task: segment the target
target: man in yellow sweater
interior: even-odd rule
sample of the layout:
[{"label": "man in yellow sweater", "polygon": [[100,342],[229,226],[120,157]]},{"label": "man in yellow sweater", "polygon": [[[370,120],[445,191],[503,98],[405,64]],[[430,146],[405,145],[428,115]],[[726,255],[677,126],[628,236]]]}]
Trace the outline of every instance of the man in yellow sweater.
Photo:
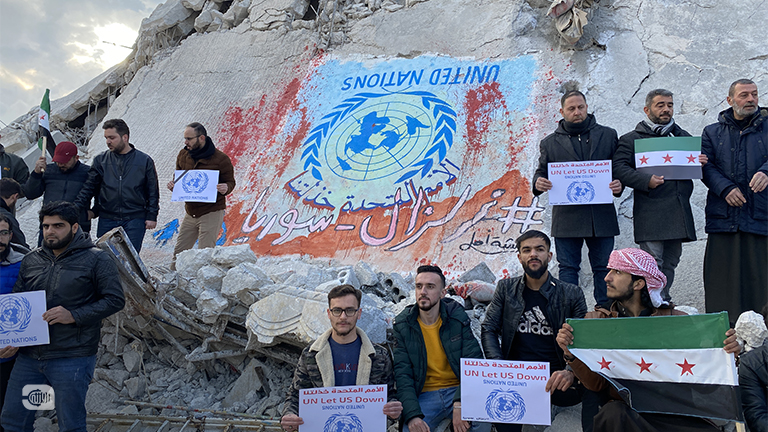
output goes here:
[{"label": "man in yellow sweater", "polygon": [[460,385],[460,358],[483,358],[481,349],[471,330],[469,318],[460,304],[450,299],[445,299],[446,289],[445,278],[440,267],[426,265],[418,267],[415,282],[416,304],[409,306],[395,318],[393,325],[396,342],[394,353],[398,400],[402,402],[404,426],[404,432],[428,432],[434,430],[444,419],[451,419],[455,432],[486,432],[490,430],[490,423],[468,422],[461,420]]}]

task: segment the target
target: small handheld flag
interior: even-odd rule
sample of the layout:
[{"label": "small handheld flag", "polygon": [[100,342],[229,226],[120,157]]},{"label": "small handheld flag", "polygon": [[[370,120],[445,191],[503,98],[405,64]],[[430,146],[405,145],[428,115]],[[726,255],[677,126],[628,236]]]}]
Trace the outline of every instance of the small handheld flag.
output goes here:
[{"label": "small handheld flag", "polygon": [[38,146],[44,156],[46,148],[50,154],[52,158],[55,150],[56,144],[51,135],[49,123],[50,117],[50,110],[49,92],[51,91],[47,88],[39,109],[38,122],[39,127],[38,134]]}]

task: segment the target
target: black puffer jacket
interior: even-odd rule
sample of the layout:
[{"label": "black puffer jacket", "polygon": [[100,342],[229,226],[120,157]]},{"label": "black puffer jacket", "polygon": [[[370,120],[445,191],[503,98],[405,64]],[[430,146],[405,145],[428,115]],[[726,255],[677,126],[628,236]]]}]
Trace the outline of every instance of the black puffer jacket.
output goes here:
[{"label": "black puffer jacket", "polygon": [[109,219],[118,220],[142,219],[156,222],[159,209],[159,191],[158,180],[154,162],[150,156],[134,148],[130,143],[132,150],[126,154],[121,155],[108,150],[95,157],[89,173],[89,177],[75,201],[76,205],[82,209],[88,209],[91,198],[96,197],[96,214]]},{"label": "black puffer jacket", "polygon": [[[521,317],[525,308],[523,297],[523,291],[525,287],[523,275],[515,278],[499,280],[492,300],[486,312],[486,316],[481,326],[481,340],[485,356],[489,359],[507,359]],[[583,318],[587,311],[584,295],[579,287],[556,279],[550,274],[547,281],[542,285],[539,292],[547,299],[546,317],[554,331],[560,330],[566,318]],[[553,342],[561,359],[559,367],[552,366],[553,370],[565,369],[565,362],[562,358],[562,351],[557,344],[553,335]],[[499,342],[499,334],[501,334],[501,346]]]},{"label": "black puffer jacket", "polygon": [[48,310],[60,305],[68,310],[75,320],[75,324],[54,324],[49,326],[50,344],[20,348],[19,352],[38,360],[89,356],[96,355],[100,338],[101,320],[121,310],[125,303],[116,265],[106,253],[95,247],[84,233],[79,228],[74,238],[66,250],[57,257],[53,253],[46,245],[35,249],[23,258],[14,292],[45,290]]},{"label": "black puffer jacket", "polygon": [[[43,196],[43,204],[58,201],[74,202],[82,188],[88,178],[90,166],[82,163],[78,161],[73,168],[66,172],[62,172],[56,163],[51,163],[47,164],[44,173],[31,172],[26,184],[22,186],[25,197],[30,200]],[[79,223],[85,233],[90,232],[91,227],[91,223],[87,215],[86,209],[81,209]]]},{"label": "black puffer jacket", "polygon": [[739,368],[739,386],[745,418],[751,432],[768,432],[768,344],[747,353],[741,356]]}]

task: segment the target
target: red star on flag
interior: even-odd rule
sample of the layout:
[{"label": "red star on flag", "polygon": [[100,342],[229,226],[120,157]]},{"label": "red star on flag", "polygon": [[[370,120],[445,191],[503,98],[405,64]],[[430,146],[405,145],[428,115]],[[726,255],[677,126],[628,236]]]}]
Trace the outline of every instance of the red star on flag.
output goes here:
[{"label": "red star on flag", "polygon": [[691,155],[687,157],[688,161],[688,163],[695,163],[696,158],[695,156],[691,154]]},{"label": "red star on flag", "polygon": [[641,164],[641,165],[643,164],[647,164],[648,162],[648,157],[644,156],[640,158]]},{"label": "red star on flag", "polygon": [[664,161],[664,163],[671,163],[672,158],[673,157],[668,154],[667,155],[663,157]]},{"label": "red star on flag", "polygon": [[692,370],[692,369],[695,365],[696,364],[691,364],[687,362],[687,359],[684,359],[684,363],[682,364],[677,363],[677,365],[681,367],[682,368],[681,375],[681,376],[685,374],[686,373],[693,375]]},{"label": "red star on flag", "polygon": [[609,361],[606,361],[604,357],[602,357],[602,361],[597,363],[601,365],[601,371],[602,369],[606,369],[610,370],[610,369],[609,365],[613,362]]},{"label": "red star on flag", "polygon": [[648,371],[650,374],[650,366],[654,363],[647,363],[643,360],[645,359],[641,357],[641,363],[636,363],[640,368],[640,372],[638,373],[642,373],[644,371]]},{"label": "red star on flag", "polygon": [[41,115],[40,118],[40,120],[44,120],[45,119],[45,115]]}]

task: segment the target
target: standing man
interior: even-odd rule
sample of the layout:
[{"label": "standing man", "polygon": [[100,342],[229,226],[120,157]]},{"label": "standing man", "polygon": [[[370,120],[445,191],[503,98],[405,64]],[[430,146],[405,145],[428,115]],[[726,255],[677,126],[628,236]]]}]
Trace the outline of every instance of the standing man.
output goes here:
[{"label": "standing man", "polygon": [[44,236],[43,246],[26,255],[22,261],[14,292],[45,290],[48,310],[42,316],[49,326],[50,344],[19,348],[7,347],[0,349],[0,359],[19,353],[11,375],[0,422],[7,432],[32,431],[36,411],[26,409],[22,402],[22,390],[25,385],[50,385],[54,392],[55,405],[60,430],[86,430],[85,398],[94,371],[100,336],[101,320],[121,310],[125,303],[116,265],[106,253],[95,247],[78,227],[79,211],[73,203],[55,202],[43,206],[39,213]]},{"label": "standing man", "polygon": [[[64,141],[57,145],[51,163],[46,165],[46,159],[42,155],[37,161],[35,167],[22,189],[26,198],[31,200],[43,196],[43,205],[56,201],[74,202],[88,178],[89,166],[80,162],[76,145],[72,142]],[[91,229],[91,222],[85,209],[81,211],[78,223],[85,234],[89,234]],[[39,236],[38,246],[42,244],[42,230]]]},{"label": "standing man", "polygon": [[451,419],[455,432],[477,431],[490,431],[490,423],[473,422],[471,426],[468,422],[461,420],[460,358],[482,358],[480,347],[471,330],[469,318],[461,305],[450,299],[445,299],[446,292],[445,277],[438,266],[425,265],[418,267],[415,285],[416,304],[407,306],[395,319],[393,325],[396,343],[394,355],[398,397],[403,407],[404,432],[423,432],[434,431],[443,419]]},{"label": "standing man", "polygon": [[159,208],[159,192],[157,175],[154,162],[150,156],[136,149],[129,141],[130,132],[127,124],[121,119],[112,119],[104,122],[103,127],[108,150],[95,157],[88,178],[74,203],[81,209],[88,209],[91,198],[96,197],[95,212],[88,211],[91,218],[98,217],[97,238],[110,230],[119,226],[123,227],[137,253],[141,250],[145,231],[156,227]]},{"label": "standing man", "polygon": [[[693,190],[693,180],[666,180],[661,176],[636,171],[634,140],[663,137],[687,137],[691,135],[676,124],[673,118],[673,93],[664,89],[654,89],[646,95],[644,111],[647,118],[638,123],[635,130],[621,136],[613,162],[614,173],[623,185],[634,188],[634,208],[633,212],[634,238],[639,247],[653,256],[668,281],[660,293],[663,301],[669,303],[671,299],[670,291],[674,278],[675,271],[682,253],[682,243],[697,240],[690,200]],[[659,223],[659,215],[663,215],[664,223]]]},{"label": "standing man", "polygon": [[363,293],[350,285],[340,285],[333,288],[328,294],[329,307],[327,312],[332,328],[328,330],[302,352],[288,393],[281,424],[285,431],[297,431],[299,425],[304,424],[304,420],[298,416],[299,402],[299,389],[360,385],[379,385],[386,384],[388,388],[388,402],[384,405],[383,413],[394,420],[402,413],[402,404],[393,398],[394,384],[391,359],[387,349],[377,344],[373,344],[362,329],[355,326],[361,315],[360,302]]},{"label": "standing man", "polygon": [[768,109],[758,107],[758,88],[752,80],[740,79],[731,84],[727,100],[731,108],[721,112],[717,123],[707,126],[702,133],[702,152],[708,157],[708,163],[703,168],[703,182],[709,188],[705,210],[706,220],[705,230],[708,235],[703,272],[706,308],[707,312],[727,310],[732,321],[743,312],[768,303],[768,189]]},{"label": "standing man", "polygon": [[[598,305],[607,301],[604,278],[607,273],[606,265],[614,244],[614,237],[620,233],[615,209],[612,203],[607,204],[554,206],[552,213],[552,223],[551,234],[554,238],[559,268],[559,280],[579,286],[578,273],[580,269],[582,245],[586,242],[589,251],[588,255],[592,270],[594,288],[593,295]],[[618,143],[616,130],[598,124],[593,114],[588,114],[585,96],[577,90],[572,90],[565,93],[561,99],[561,107],[560,112],[563,117],[556,131],[543,139],[540,145],[540,154],[539,165],[533,177],[533,193],[537,196],[552,188],[552,184],[548,177],[548,163],[559,162],[606,160],[613,159]],[[608,185],[616,197],[622,193],[622,185],[614,174],[614,180]]]},{"label": "standing man", "polygon": [[11,178],[15,180],[20,184],[25,184],[29,176],[29,169],[28,167],[22,158],[14,154],[6,152],[4,146],[0,143],[0,174],[2,178]]},{"label": "standing man", "polygon": [[29,248],[24,233],[21,231],[20,226],[15,216],[15,206],[19,198],[22,194],[21,186],[12,178],[2,178],[0,181],[0,214],[4,215],[10,220],[10,229],[12,233],[11,242]]},{"label": "standing man", "polygon": [[217,186],[217,200],[213,203],[188,202],[184,205],[186,213],[180,227],[173,255],[171,270],[175,269],[176,256],[181,252],[192,248],[197,240],[199,249],[214,247],[222,226],[226,205],[226,197],[235,187],[234,169],[230,158],[224,153],[216,148],[201,123],[194,122],[186,126],[184,133],[185,147],[181,149],[177,157],[176,170],[184,170],[183,174],[168,183],[167,188],[173,192],[175,183],[182,181],[183,175],[190,170],[214,170],[219,172],[219,182]]},{"label": "standing man", "polygon": [[[563,352],[556,343],[556,332],[568,318],[583,318],[587,311],[584,295],[579,287],[559,280],[551,276],[547,269],[552,256],[550,239],[544,232],[529,230],[517,238],[518,259],[524,270],[524,276],[500,280],[481,327],[481,339],[486,358],[491,359],[549,362],[551,375],[546,388],[552,395],[552,404],[559,406],[572,406],[582,402],[584,388],[580,385],[574,386],[574,374],[566,368]],[[598,405],[585,403],[582,407],[582,422],[584,431],[591,431],[592,417],[597,413]],[[518,432],[523,429],[521,424],[495,424],[498,432]]]}]

